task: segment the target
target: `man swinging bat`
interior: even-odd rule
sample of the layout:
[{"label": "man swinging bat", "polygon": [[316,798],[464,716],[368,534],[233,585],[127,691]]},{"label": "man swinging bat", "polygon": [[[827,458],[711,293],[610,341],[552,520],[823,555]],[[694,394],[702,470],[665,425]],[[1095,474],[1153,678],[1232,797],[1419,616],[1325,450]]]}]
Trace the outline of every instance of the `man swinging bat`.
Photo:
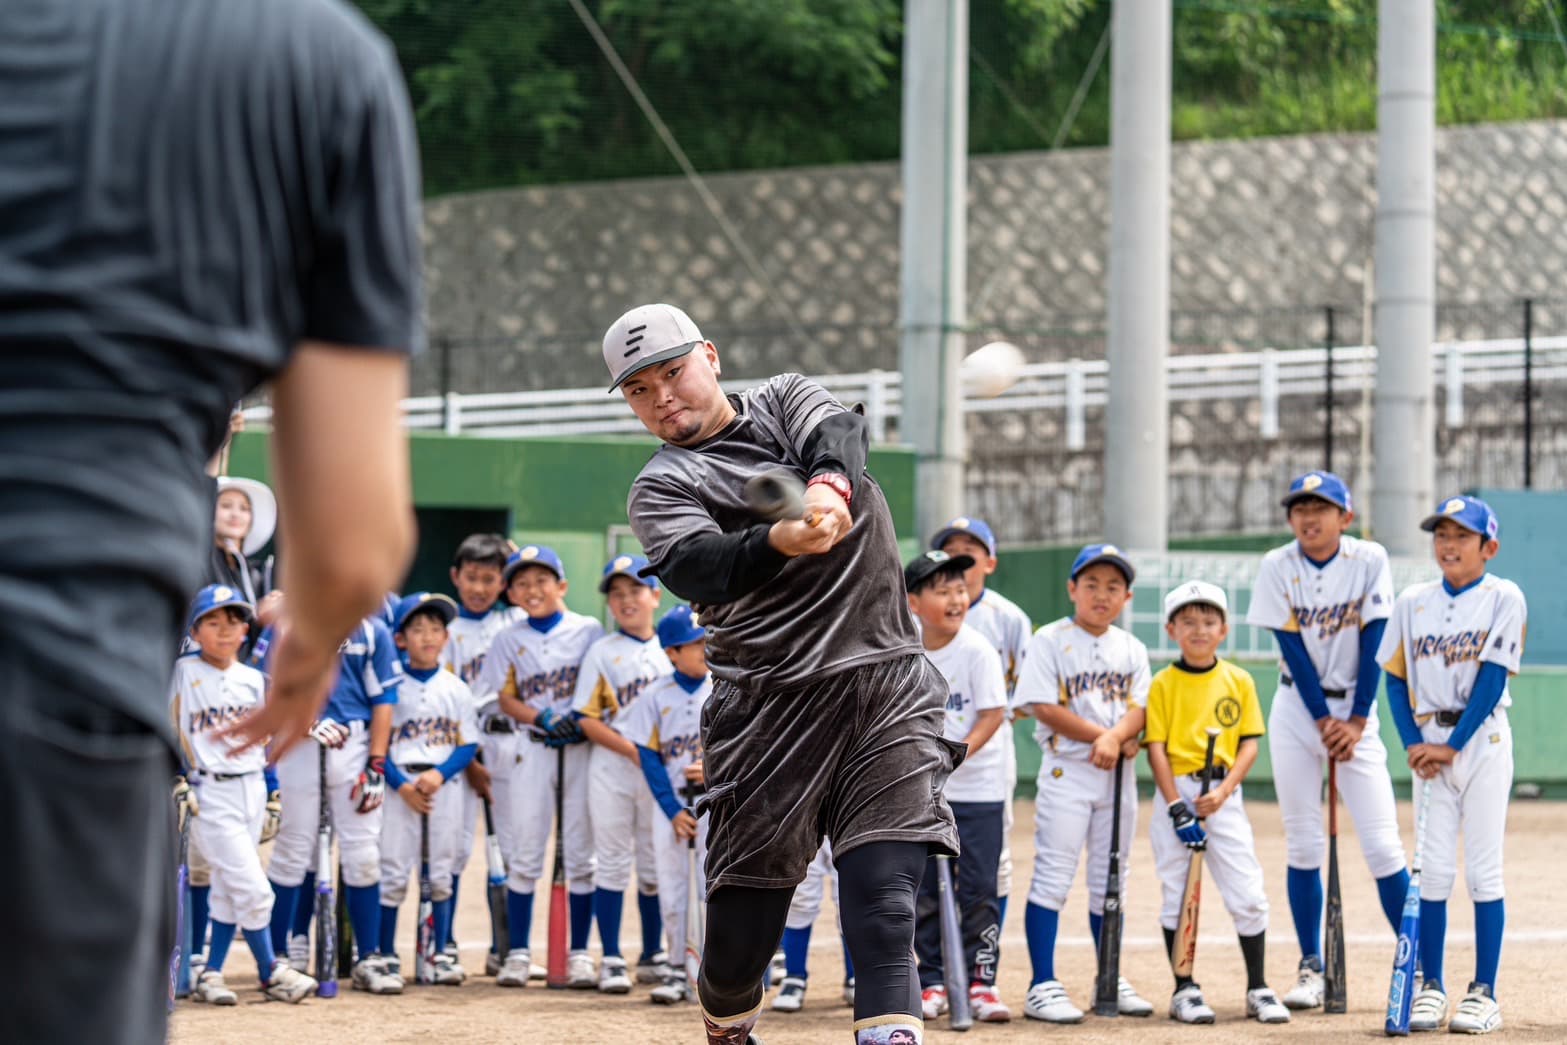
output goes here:
[{"label": "man swinging bat", "polygon": [[[630,523],[663,585],[693,603],[708,633],[708,660],[716,682],[701,723],[708,791],[698,811],[709,817],[708,914],[699,990],[709,1045],[747,1045],[761,1010],[763,974],[781,938],[793,891],[827,835],[840,873],[843,932],[858,974],[854,1029],[857,1045],[923,1041],[918,979],[912,957],[915,898],[929,852],[956,854],[954,820],[940,792],[963,747],[941,739],[947,685],[926,658],[903,603],[901,564],[885,497],[865,469],[868,439],[864,420],[807,378],[786,374],[729,397],[719,388],[720,356],[683,310],[655,303],[630,310],[608,329],[602,347],[613,381],[644,425],[664,443],[635,480],[627,502]],[[806,485],[799,514],[768,523],[745,494],[748,480],[781,469]]]}]

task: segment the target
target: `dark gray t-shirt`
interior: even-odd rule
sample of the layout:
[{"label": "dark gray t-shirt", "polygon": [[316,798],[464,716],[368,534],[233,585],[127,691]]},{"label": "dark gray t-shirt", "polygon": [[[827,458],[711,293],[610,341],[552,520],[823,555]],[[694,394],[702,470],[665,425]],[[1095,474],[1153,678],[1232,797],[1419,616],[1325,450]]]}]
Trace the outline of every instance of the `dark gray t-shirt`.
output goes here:
[{"label": "dark gray t-shirt", "polygon": [[232,404],[285,366],[296,343],[308,339],[406,352],[418,346],[421,307],[416,146],[405,88],[390,46],[358,12],[335,0],[25,0],[0,4],[0,622],[0,657],[153,725],[165,724],[170,655],[212,543],[212,489],[202,467],[222,439]]},{"label": "dark gray t-shirt", "polygon": [[[853,525],[848,536],[828,554],[793,557],[776,577],[736,602],[695,606],[702,624],[709,629],[708,660],[713,674],[750,690],[794,686],[859,665],[922,651],[905,598],[898,548],[888,506],[880,488],[868,474],[861,479],[851,510]],[[737,532],[757,523],[745,505],[744,484],[752,476],[784,465],[806,478],[802,454],[806,439],[821,420],[844,409],[821,385],[796,374],[785,374],[731,399],[738,416],[722,433],[695,447],[662,446],[634,481],[628,500],[629,522],[655,568],[680,539],[704,532]]]}]

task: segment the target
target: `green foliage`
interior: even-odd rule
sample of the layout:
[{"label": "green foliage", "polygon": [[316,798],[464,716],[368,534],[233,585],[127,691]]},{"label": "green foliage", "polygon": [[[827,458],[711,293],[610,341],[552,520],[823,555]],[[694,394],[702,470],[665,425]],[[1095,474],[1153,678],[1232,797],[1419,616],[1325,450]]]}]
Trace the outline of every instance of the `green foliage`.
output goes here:
[{"label": "green foliage", "polygon": [[[584,0],[615,48],[698,170],[713,171],[889,159],[898,155],[902,3],[898,0]],[[419,124],[427,191],[434,194],[495,186],[676,173],[676,165],[566,0],[356,0],[395,42],[410,84]],[[1172,132],[1177,139],[1369,130],[1376,125],[1376,0],[1174,0]],[[1094,69],[1093,58],[1109,24],[1110,0],[971,0],[970,144],[974,153],[1048,148],[1059,133],[1065,145],[1100,145],[1107,141],[1110,115],[1108,55]],[[1438,0],[1438,121],[1445,124],[1567,116],[1567,50],[1551,22],[1551,0]]]}]

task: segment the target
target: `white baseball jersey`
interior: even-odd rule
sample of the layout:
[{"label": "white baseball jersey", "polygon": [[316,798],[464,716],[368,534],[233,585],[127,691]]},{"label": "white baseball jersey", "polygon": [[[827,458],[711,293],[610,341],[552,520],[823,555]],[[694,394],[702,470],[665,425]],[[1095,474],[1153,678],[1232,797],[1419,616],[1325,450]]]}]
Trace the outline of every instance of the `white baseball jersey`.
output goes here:
[{"label": "white baseball jersey", "polygon": [[421,681],[410,668],[405,674],[395,709],[389,751],[389,758],[399,766],[416,765],[438,765],[446,760],[457,748],[477,742],[479,737],[476,712],[469,687],[450,671],[437,670],[427,680]]},{"label": "white baseball jersey", "polygon": [[1022,609],[996,591],[987,588],[978,600],[969,607],[964,623],[985,637],[1001,656],[1006,691],[1010,699],[1015,689],[1024,651],[1033,628],[1030,619]]},{"label": "white baseball jersey", "polygon": [[237,662],[226,669],[219,669],[196,654],[183,656],[176,661],[169,694],[170,714],[190,768],[212,774],[242,774],[262,771],[266,761],[265,750],[259,746],[243,752],[236,751],[233,743],[218,736],[220,731],[235,724],[265,702],[265,682],[260,670]]},{"label": "white baseball jersey", "polygon": [[[1511,674],[1518,673],[1525,639],[1527,610],[1524,595],[1514,582],[1486,574],[1476,583],[1453,595],[1440,580],[1414,585],[1399,596],[1377,655],[1386,672],[1406,680],[1417,717],[1441,711],[1463,711],[1482,661],[1500,664]],[[1497,707],[1510,707],[1510,693],[1505,689]]]},{"label": "white baseball jersey", "polygon": [[[1068,616],[1040,628],[1027,645],[1015,698],[1017,706],[1058,704],[1084,720],[1104,728],[1112,727],[1124,717],[1130,707],[1146,707],[1151,680],[1147,647],[1131,633],[1111,625],[1102,636],[1090,634]],[[1036,726],[1036,737],[1042,749],[1063,758],[1088,761],[1092,744],[1054,734],[1042,722]]]},{"label": "white baseball jersey", "polygon": [[1246,622],[1267,629],[1299,632],[1324,690],[1354,691],[1359,665],[1359,632],[1366,623],[1390,616],[1394,596],[1388,556],[1381,544],[1343,535],[1337,555],[1320,568],[1304,556],[1297,541],[1270,551],[1264,558],[1256,580]]},{"label": "white baseball jersey", "polygon": [[[498,601],[487,614],[480,617],[469,615],[464,609],[448,626],[448,640],[440,654],[440,667],[454,673],[473,690],[476,697],[481,696],[477,688],[487,653],[496,636],[509,627],[526,619],[525,611]],[[488,695],[488,702],[494,703],[493,692]]]},{"label": "white baseball jersey", "polygon": [[700,725],[702,709],[712,692],[712,676],[708,675],[694,692],[688,692],[671,673],[651,683],[617,723],[618,730],[632,743],[658,751],[662,759],[675,793],[679,795],[685,784],[684,769],[702,756]]},{"label": "white baseball jersey", "polygon": [[568,610],[548,632],[539,632],[527,618],[496,635],[486,656],[477,690],[482,693],[509,692],[536,710],[552,709],[559,714],[568,713],[575,691],[580,668],[590,646],[604,634],[602,626],[594,619]]},{"label": "white baseball jersey", "polygon": [[[948,683],[949,693],[945,709],[944,734],[950,740],[962,741],[972,732],[981,711],[1007,707],[1007,697],[1000,656],[986,637],[965,623],[947,645],[926,655]],[[1002,802],[1008,797],[1004,743],[999,729],[979,750],[971,753],[948,779],[943,793],[951,802]]]},{"label": "white baseball jersey", "polygon": [[650,682],[675,670],[655,636],[642,641],[619,630],[599,639],[590,647],[579,672],[571,708],[575,712],[611,724],[630,706]]}]

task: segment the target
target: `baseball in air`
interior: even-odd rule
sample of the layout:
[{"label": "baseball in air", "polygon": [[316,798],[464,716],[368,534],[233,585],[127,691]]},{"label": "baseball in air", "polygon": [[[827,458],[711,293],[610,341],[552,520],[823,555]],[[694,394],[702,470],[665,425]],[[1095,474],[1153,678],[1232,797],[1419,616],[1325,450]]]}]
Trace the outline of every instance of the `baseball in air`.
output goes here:
[{"label": "baseball in air", "polygon": [[1015,345],[1005,341],[994,341],[984,345],[963,359],[960,370],[966,394],[982,398],[990,398],[1002,394],[1019,380],[1025,361],[1022,353]]}]

